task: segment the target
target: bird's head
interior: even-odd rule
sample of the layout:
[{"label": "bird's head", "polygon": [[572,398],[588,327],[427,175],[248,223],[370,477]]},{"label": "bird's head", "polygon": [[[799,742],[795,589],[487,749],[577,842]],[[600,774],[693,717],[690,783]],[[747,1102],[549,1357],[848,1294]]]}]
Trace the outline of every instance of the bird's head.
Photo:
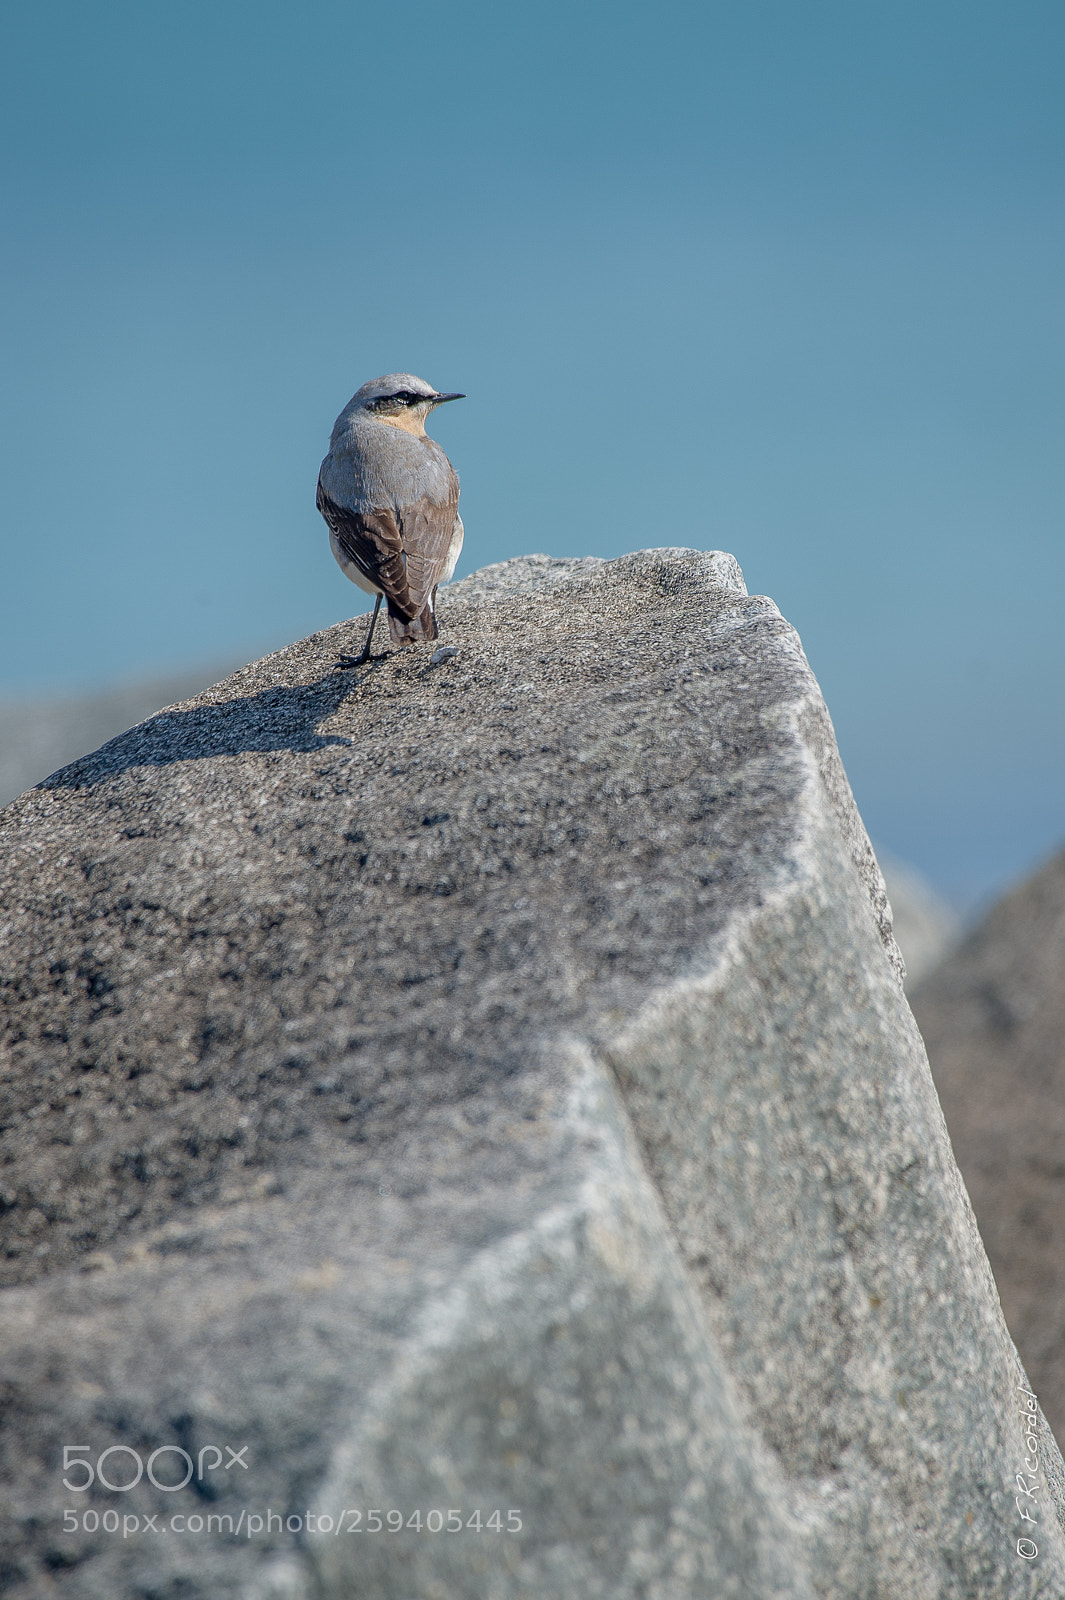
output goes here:
[{"label": "bird's head", "polygon": [[424,438],[426,419],[435,406],[466,396],[456,393],[440,393],[423,380],[410,374],[394,373],[367,382],[358,390],[350,404],[349,412],[362,412],[380,421]]}]

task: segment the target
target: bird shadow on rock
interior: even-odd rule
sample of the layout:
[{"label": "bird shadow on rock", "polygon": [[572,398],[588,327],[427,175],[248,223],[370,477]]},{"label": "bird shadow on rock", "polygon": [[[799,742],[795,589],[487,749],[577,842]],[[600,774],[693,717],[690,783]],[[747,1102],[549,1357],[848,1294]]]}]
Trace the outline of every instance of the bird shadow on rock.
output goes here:
[{"label": "bird shadow on rock", "polygon": [[97,750],[58,770],[38,785],[39,789],[86,788],[131,768],[165,765],[239,753],[279,751],[310,752],[336,745],[349,746],[353,741],[339,736],[317,734],[317,725],[336,710],[354,685],[353,675],[334,673],[306,686],[268,688],[257,694],[213,704],[163,711],[105,743]]}]

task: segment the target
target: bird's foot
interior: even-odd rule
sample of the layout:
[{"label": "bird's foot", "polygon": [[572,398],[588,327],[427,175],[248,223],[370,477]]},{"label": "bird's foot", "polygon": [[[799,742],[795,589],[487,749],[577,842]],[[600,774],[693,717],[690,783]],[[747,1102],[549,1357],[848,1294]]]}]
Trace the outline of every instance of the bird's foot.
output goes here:
[{"label": "bird's foot", "polygon": [[333,671],[346,670],[359,667],[379,658],[364,651],[358,656],[344,654],[338,656],[333,667]]}]

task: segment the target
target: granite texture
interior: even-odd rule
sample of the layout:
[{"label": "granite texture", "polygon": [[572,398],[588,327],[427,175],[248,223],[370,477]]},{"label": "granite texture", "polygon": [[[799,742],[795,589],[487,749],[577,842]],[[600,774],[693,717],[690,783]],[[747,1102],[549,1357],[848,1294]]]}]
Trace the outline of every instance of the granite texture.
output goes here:
[{"label": "granite texture", "polygon": [[[7,1397],[5,1583],[16,1597],[336,1597],[656,1600],[1055,1595],[1065,1583],[1058,1454],[1038,1413],[1038,1524],[1018,1520],[1015,1476],[1024,1458],[1022,1369],[1010,1342],[906,999],[882,879],[850,795],[824,705],[794,633],[768,599],[747,596],[731,556],[655,549],[608,563],[531,558],[488,569],[441,594],[441,647],[386,655],[353,674],[331,670],[366,624],[339,626],[256,663],[63,770],[3,813],[4,1077],[0,1379]],[[187,1455],[206,1469],[185,1488],[63,1489],[65,1445],[117,1480],[154,1452],[161,1482]],[[369,1510],[403,1512],[402,1530],[369,1532]],[[137,1518],[125,1537],[85,1514]],[[1038,1556],[1016,1554],[1034,1525]]]}]

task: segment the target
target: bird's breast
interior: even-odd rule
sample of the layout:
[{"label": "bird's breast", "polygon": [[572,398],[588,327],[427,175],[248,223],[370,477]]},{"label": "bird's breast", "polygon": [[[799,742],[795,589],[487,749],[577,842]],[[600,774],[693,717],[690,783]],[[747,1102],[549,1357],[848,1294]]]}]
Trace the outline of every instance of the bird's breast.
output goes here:
[{"label": "bird's breast", "polygon": [[329,497],[354,510],[395,509],[426,499],[439,506],[458,499],[457,478],[443,450],[431,438],[419,438],[384,424],[356,425],[335,442],[322,464],[321,481]]}]

